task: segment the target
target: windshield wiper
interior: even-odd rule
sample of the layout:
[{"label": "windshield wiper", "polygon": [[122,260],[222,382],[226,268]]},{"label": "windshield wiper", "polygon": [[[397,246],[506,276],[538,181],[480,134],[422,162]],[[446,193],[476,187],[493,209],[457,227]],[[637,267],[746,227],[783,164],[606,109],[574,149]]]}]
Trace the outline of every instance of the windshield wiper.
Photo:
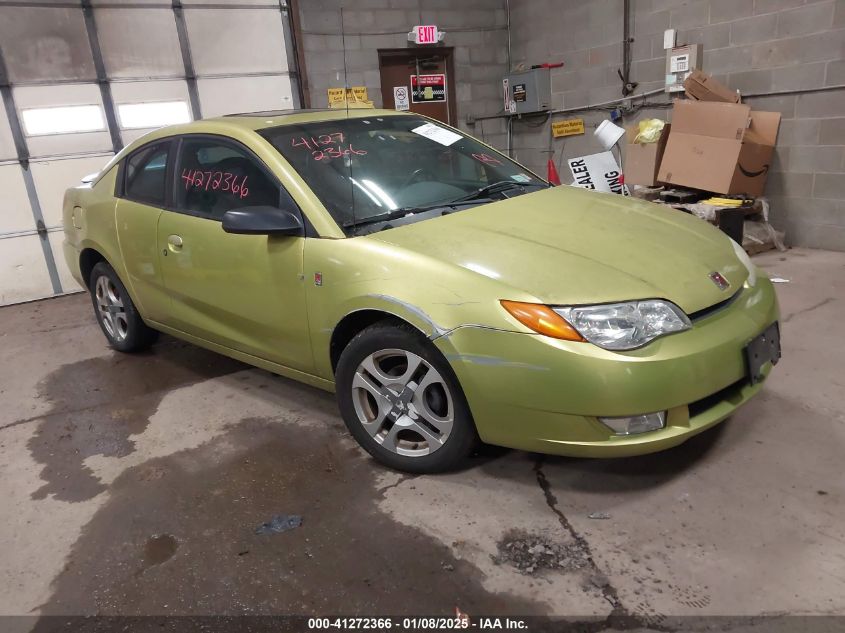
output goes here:
[{"label": "windshield wiper", "polygon": [[402,218],[406,216],[449,206],[453,203],[438,203],[430,205],[411,207],[403,207],[395,209],[389,212],[357,220],[344,223],[344,228],[350,228]]},{"label": "windshield wiper", "polygon": [[488,197],[492,194],[499,193],[510,189],[517,188],[524,190],[525,185],[529,185],[538,186],[534,183],[520,183],[509,180],[502,180],[485,186],[466,196],[456,199],[453,203],[479,199]]},{"label": "windshield wiper", "polygon": [[440,202],[432,204],[420,206],[411,206],[398,208],[389,212],[349,222],[343,224],[343,228],[350,228],[402,218],[406,216],[438,209],[450,209],[459,206],[471,204],[471,199],[461,199],[448,202]]}]

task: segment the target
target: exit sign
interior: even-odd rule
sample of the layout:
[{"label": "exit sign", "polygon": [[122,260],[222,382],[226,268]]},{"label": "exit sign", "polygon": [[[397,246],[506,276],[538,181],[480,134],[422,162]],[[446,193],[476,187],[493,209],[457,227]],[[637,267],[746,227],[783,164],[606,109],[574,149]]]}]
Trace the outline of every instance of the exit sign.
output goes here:
[{"label": "exit sign", "polygon": [[414,27],[415,39],[415,44],[436,44],[438,41],[438,29],[436,25],[422,25]]}]

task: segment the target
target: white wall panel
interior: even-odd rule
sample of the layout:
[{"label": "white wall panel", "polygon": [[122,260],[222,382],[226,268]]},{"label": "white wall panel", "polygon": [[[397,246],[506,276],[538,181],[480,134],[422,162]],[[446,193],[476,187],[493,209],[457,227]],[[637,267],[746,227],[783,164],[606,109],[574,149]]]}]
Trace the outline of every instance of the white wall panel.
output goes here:
[{"label": "white wall panel", "polygon": [[96,10],[95,16],[101,49],[107,74],[111,78],[167,77],[184,75],[184,71],[173,11],[169,9],[121,9],[103,8]]},{"label": "white wall panel", "polygon": [[92,80],[96,75],[82,11],[76,8],[36,7],[17,7],[0,5],[0,42],[9,74],[12,83],[55,80]]},{"label": "white wall panel", "polygon": [[233,113],[268,110],[289,109],[293,107],[290,78],[286,76],[262,76],[258,77],[248,77],[217,79],[204,79],[197,82],[204,117],[210,117]]},{"label": "white wall panel", "polygon": [[39,236],[34,234],[29,236],[10,238],[0,240],[0,306],[13,303],[51,296],[53,292],[45,262]]},{"label": "white wall panel", "polygon": [[[35,225],[20,166],[20,164],[0,165],[0,189],[3,193],[0,197],[0,234],[30,230],[35,230]],[[0,249],[4,248],[4,240],[0,238]]]},{"label": "white wall panel", "polygon": [[[275,9],[278,13],[278,3],[271,0],[229,0],[225,3],[230,5],[251,6],[257,6],[268,7],[272,5],[275,6]],[[182,4],[186,6],[200,4],[210,4],[209,0],[183,0]]]},{"label": "white wall panel", "polygon": [[92,4],[95,8],[99,5],[137,5],[141,4],[156,5],[161,5],[165,3],[161,0],[92,0]]},{"label": "white wall panel", "polygon": [[[13,89],[16,104],[19,112],[28,108],[75,105],[88,105],[93,104],[102,107],[102,101],[98,86],[91,84],[60,84],[62,85],[17,87]],[[61,134],[45,136],[30,136],[26,138],[32,157],[67,154],[94,151],[108,151],[112,149],[111,140],[108,131],[96,132]]]},{"label": "white wall panel", "polygon": [[[170,101],[183,101],[190,104],[189,95],[186,82],[181,80],[169,80],[165,81],[121,82],[112,84],[112,94],[115,104],[140,103]],[[147,133],[152,129],[135,129],[129,130],[124,129],[120,132],[126,145]]]},{"label": "white wall panel", "polygon": [[285,72],[288,67],[286,57],[282,20],[278,9],[252,9],[239,11],[222,9],[194,9],[184,11],[195,70],[199,74],[239,74],[261,72]]},{"label": "white wall panel", "polygon": [[156,101],[174,101],[178,100],[189,101],[188,91],[186,82],[182,80],[167,80],[163,81],[118,82],[111,85],[113,99],[116,104],[125,103],[138,103]]},{"label": "white wall panel", "polygon": [[85,176],[99,171],[111,158],[111,154],[105,156],[88,157],[69,159],[61,159],[45,162],[31,162],[31,169],[44,219],[45,224],[48,228],[62,225],[62,206],[64,194],[67,189],[81,183],[81,179]]}]

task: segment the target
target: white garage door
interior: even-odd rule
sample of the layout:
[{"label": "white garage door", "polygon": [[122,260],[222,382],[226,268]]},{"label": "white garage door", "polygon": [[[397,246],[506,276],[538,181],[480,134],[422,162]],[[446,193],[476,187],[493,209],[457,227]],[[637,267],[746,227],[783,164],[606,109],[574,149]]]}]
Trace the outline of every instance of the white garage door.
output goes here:
[{"label": "white garage door", "polygon": [[165,3],[160,0],[83,0],[78,3],[30,2],[0,3],[0,87],[4,107],[0,113],[0,306],[80,290],[66,268],[60,246],[63,239],[61,205],[65,189],[76,184],[86,175],[99,170],[121,147],[159,126],[230,113],[300,107],[287,3],[247,0],[212,3],[188,0]]}]

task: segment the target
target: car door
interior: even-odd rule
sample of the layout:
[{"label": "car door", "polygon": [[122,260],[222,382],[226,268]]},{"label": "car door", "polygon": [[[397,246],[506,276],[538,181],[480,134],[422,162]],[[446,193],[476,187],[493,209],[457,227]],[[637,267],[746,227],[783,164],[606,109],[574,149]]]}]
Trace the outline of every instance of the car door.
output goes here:
[{"label": "car door", "polygon": [[170,300],[163,283],[157,245],[157,227],[160,215],[168,197],[168,169],[175,158],[173,154],[174,144],[170,138],[153,142],[140,148],[123,160],[118,172],[116,188],[115,227],[126,276],[125,282],[144,317],[153,321],[161,321],[169,311]]},{"label": "car door", "polygon": [[308,331],[303,278],[304,236],[240,235],[223,232],[221,221],[226,211],[248,206],[297,207],[265,165],[244,146],[224,137],[205,135],[188,135],[180,139],[173,181],[172,207],[163,211],[158,224],[159,257],[164,280],[171,302],[167,325],[198,337],[289,367],[306,371],[314,368]]}]

